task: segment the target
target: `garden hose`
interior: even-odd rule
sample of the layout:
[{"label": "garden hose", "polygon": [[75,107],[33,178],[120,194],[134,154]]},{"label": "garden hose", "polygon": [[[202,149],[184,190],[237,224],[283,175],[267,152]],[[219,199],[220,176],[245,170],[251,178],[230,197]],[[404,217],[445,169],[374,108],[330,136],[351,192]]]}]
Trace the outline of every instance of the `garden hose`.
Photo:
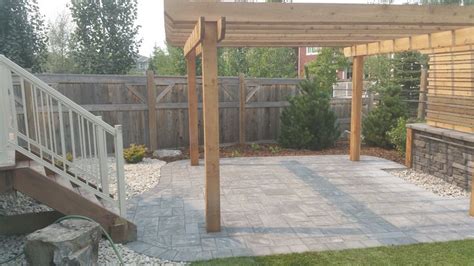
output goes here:
[{"label": "garden hose", "polygon": [[[99,225],[103,233],[104,234],[111,245],[113,250],[117,257],[120,263],[120,265],[125,265],[123,262],[122,258],[109,234],[106,231],[99,223]],[[66,220],[74,219],[79,220],[86,220],[92,222],[96,222],[92,219],[84,216],[76,215],[68,215],[57,219],[54,223],[54,224]],[[17,259],[25,253],[22,252],[11,258],[4,261],[0,261],[0,265],[8,263]]]}]

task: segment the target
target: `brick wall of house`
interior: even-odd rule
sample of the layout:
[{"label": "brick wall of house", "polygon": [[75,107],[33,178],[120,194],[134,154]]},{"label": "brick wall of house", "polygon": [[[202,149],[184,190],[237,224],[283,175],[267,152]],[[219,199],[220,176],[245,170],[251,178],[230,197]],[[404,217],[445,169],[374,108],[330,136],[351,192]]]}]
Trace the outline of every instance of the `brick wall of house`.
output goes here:
[{"label": "brick wall of house", "polygon": [[413,163],[412,167],[416,170],[428,173],[465,189],[470,189],[474,170],[474,134],[465,133],[453,130],[433,127],[425,124],[413,124],[407,126],[413,129],[413,144],[412,149]]}]

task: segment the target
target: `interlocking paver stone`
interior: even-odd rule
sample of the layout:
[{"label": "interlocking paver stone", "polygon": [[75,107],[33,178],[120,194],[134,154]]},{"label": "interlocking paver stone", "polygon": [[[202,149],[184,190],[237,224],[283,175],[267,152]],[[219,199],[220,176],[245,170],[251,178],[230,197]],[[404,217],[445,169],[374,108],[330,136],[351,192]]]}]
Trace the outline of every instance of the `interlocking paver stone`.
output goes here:
[{"label": "interlocking paver stone", "polygon": [[399,164],[375,157],[363,156],[360,162],[350,162],[347,156],[306,156],[221,159],[221,201],[222,231],[217,233],[206,233],[204,190],[205,183],[203,162],[198,166],[191,167],[188,161],[178,161],[162,166],[160,183],[149,191],[128,201],[127,214],[138,226],[138,241],[127,245],[136,251],[165,259],[191,261],[223,257],[261,255],[297,252],[331,250],[454,240],[474,237],[474,218],[468,216],[469,199],[445,199],[383,171],[383,169],[404,168]]}]

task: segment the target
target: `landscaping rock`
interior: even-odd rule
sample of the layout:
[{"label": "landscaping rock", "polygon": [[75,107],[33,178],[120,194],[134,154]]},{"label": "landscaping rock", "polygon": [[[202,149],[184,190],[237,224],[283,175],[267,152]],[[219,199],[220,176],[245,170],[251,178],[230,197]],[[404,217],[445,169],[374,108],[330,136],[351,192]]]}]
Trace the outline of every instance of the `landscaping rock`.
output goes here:
[{"label": "landscaping rock", "polygon": [[180,150],[175,150],[163,149],[161,150],[157,150],[153,152],[153,156],[159,158],[159,159],[166,158],[171,159],[173,158],[182,156],[182,151]]},{"label": "landscaping rock", "polygon": [[25,248],[24,249],[27,262],[31,265],[97,265],[98,257],[98,252],[99,242],[101,238],[101,230],[99,224],[83,220],[66,220],[59,223],[51,225],[35,232],[27,236]]}]

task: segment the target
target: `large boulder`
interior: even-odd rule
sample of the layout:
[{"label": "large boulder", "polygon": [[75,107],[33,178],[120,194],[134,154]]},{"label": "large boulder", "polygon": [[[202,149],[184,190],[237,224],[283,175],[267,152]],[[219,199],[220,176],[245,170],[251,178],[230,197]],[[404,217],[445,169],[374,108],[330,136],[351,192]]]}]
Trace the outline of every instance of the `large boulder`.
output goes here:
[{"label": "large boulder", "polygon": [[182,155],[182,151],[180,150],[162,149],[158,150],[156,150],[153,152],[153,156],[159,159],[169,159],[167,160],[174,159],[179,159]]},{"label": "large boulder", "polygon": [[30,234],[26,239],[26,244],[24,249],[27,262],[31,265],[97,265],[98,257],[98,249],[101,236],[101,230],[99,224],[83,220],[65,220],[59,223],[54,224]]}]

